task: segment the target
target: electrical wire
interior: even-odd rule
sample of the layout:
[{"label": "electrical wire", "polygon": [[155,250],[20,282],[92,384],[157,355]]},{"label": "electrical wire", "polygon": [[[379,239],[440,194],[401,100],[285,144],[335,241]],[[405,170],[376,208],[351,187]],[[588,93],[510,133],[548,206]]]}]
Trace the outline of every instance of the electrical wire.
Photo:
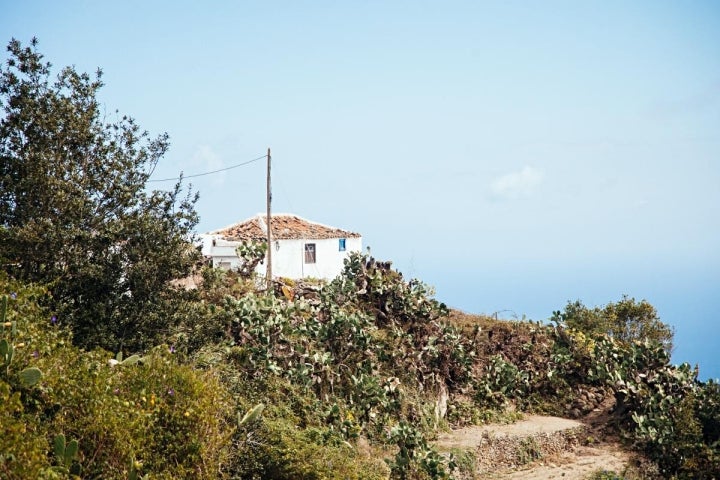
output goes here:
[{"label": "electrical wire", "polygon": [[267,158],[267,155],[262,155],[262,156],[234,165],[224,168],[212,171],[205,172],[191,175],[185,175],[181,177],[176,177],[160,179],[147,180],[148,183],[153,182],[176,181],[181,179],[194,178],[208,175],[225,171],[240,167],[263,159]]}]

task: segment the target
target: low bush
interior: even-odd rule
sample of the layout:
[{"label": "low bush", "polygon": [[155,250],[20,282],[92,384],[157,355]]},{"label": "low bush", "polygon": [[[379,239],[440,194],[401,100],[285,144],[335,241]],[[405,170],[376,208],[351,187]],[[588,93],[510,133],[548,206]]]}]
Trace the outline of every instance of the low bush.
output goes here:
[{"label": "low bush", "polygon": [[[14,346],[12,357],[0,372],[0,395],[3,399],[0,410],[7,433],[2,442],[11,439],[3,450],[0,471],[5,470],[6,478],[40,478],[79,472],[83,478],[126,478],[133,467],[140,473],[150,472],[157,478],[216,478],[228,454],[229,439],[234,431],[235,406],[213,371],[199,371],[177,362],[167,347],[159,347],[143,357],[134,356],[112,366],[113,355],[102,350],[86,352],[72,345],[70,335],[60,319],[41,308],[37,303],[45,294],[41,288],[24,286],[0,278],[6,304],[1,341]],[[50,455],[52,442],[60,435],[79,444],[78,452],[62,462]],[[29,368],[36,369],[41,376],[30,385],[18,374]]]},{"label": "low bush", "polygon": [[717,436],[717,393],[713,381],[705,384],[697,380],[697,371],[686,364],[671,366],[669,354],[660,344],[648,341],[625,344],[606,337],[598,339],[595,346],[595,369],[591,371],[591,376],[604,381],[614,389],[616,400],[615,413],[624,436],[656,463],[661,474],[668,478],[693,479],[710,479],[720,477],[720,440]]},{"label": "low bush", "polygon": [[0,437],[0,478],[13,479],[42,478],[44,472],[50,465],[46,453],[49,447],[45,438],[33,434],[28,428],[23,405],[20,398],[21,392],[12,392],[10,385],[0,380],[0,425],[2,425],[2,433]]}]

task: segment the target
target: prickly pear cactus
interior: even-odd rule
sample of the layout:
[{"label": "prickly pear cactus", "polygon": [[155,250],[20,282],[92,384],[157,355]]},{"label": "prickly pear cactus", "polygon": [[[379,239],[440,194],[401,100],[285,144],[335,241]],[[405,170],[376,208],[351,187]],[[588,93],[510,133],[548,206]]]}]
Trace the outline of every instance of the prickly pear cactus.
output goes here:
[{"label": "prickly pear cactus", "polygon": [[59,464],[67,468],[70,467],[77,454],[79,449],[79,445],[77,440],[72,440],[67,443],[64,434],[58,434],[54,440],[54,452]]},{"label": "prickly pear cactus", "polygon": [[260,403],[247,412],[242,418],[238,412],[238,428],[241,428],[253,422],[258,419],[265,407],[265,404]]},{"label": "prickly pear cactus", "polygon": [[19,375],[20,380],[21,384],[25,387],[31,387],[37,384],[42,378],[42,372],[38,368],[34,367],[30,367],[21,371]]}]

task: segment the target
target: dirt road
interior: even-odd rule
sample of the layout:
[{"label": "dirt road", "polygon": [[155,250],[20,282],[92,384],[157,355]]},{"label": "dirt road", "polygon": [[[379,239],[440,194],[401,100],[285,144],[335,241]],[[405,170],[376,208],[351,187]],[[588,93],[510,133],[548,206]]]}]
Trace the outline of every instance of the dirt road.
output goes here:
[{"label": "dirt road", "polygon": [[466,427],[439,436],[436,445],[442,451],[457,449],[476,452],[477,460],[476,478],[509,479],[516,480],[523,479],[536,480],[545,479],[584,480],[597,471],[608,471],[623,472],[630,458],[618,445],[610,443],[583,446],[584,441],[577,436],[583,436],[585,424],[579,421],[555,417],[531,415],[518,422],[506,425],[487,425]]}]

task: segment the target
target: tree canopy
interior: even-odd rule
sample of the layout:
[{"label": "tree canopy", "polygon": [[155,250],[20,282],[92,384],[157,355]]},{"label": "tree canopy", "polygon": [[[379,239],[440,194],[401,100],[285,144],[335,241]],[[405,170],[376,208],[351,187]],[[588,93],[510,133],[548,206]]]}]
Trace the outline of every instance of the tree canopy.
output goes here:
[{"label": "tree canopy", "polygon": [[574,302],[568,302],[564,310],[554,312],[552,320],[591,335],[606,334],[622,342],[629,343],[635,341],[651,340],[659,343],[670,353],[672,349],[673,328],[659,320],[657,309],[645,300],[638,302],[624,294],[620,301],[609,303],[603,307],[588,308],[578,300]]},{"label": "tree canopy", "polygon": [[65,67],[51,78],[51,66],[38,51],[36,38],[26,47],[13,38],[7,47],[8,60],[0,69],[0,261],[3,270],[20,280],[47,284],[52,291],[59,321],[70,323],[74,329],[76,342],[85,346],[102,346],[115,350],[122,348],[140,348],[155,340],[167,326],[169,310],[178,297],[171,284],[172,280],[185,276],[197,258],[197,252],[188,241],[198,220],[194,206],[198,195],[183,194],[180,180],[171,191],[146,190],[146,181],[169,146],[168,134],[162,134],[153,138],[130,117],[114,112],[108,116],[96,96],[103,85],[101,69],[93,75],[77,72],[74,67]]}]

